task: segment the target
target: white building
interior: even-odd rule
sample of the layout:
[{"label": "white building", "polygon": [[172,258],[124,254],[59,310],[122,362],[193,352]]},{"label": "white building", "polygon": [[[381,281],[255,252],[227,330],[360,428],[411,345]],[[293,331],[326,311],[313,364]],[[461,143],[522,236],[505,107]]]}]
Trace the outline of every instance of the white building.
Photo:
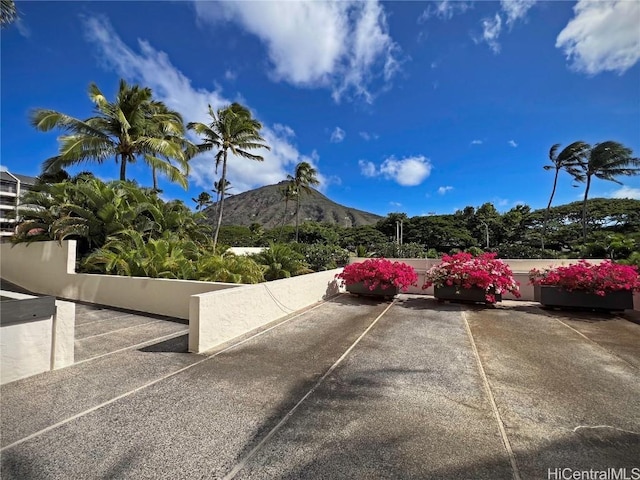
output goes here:
[{"label": "white building", "polygon": [[20,202],[21,195],[27,191],[32,189],[38,179],[34,177],[11,173],[5,169],[0,172],[0,242],[6,242],[14,235]]}]

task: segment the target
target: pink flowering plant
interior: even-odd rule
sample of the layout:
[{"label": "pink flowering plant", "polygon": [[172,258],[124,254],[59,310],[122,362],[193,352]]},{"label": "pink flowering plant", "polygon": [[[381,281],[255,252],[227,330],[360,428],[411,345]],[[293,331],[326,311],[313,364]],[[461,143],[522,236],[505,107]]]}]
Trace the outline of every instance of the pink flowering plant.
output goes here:
[{"label": "pink flowering plant", "polygon": [[609,292],[624,290],[635,291],[640,291],[640,280],[637,267],[619,264],[606,260],[599,264],[591,264],[584,260],[580,260],[577,264],[573,264],[540,270],[532,269],[529,273],[530,282],[534,285],[547,285],[556,286],[568,291],[579,291],[604,296]]},{"label": "pink flowering plant", "polygon": [[425,282],[422,288],[453,286],[459,289],[469,289],[475,287],[485,290],[485,298],[488,303],[496,303],[495,295],[507,292],[512,293],[515,297],[520,297],[519,284],[515,279],[509,266],[497,258],[495,253],[485,253],[475,257],[468,253],[458,253],[454,255],[443,255],[441,263],[430,268],[425,275]]},{"label": "pink flowering plant", "polygon": [[386,290],[392,287],[396,287],[402,291],[406,291],[411,285],[417,285],[418,277],[413,267],[401,262],[395,262],[382,258],[372,258],[364,261],[347,265],[342,272],[336,275],[344,284],[349,285],[361,283],[370,290],[374,290],[379,287]]}]

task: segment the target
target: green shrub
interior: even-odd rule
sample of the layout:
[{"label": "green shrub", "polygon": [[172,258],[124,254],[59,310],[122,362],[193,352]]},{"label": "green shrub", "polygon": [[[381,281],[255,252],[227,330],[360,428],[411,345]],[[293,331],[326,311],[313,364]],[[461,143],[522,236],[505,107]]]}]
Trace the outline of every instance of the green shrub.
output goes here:
[{"label": "green shrub", "polygon": [[257,263],[264,266],[264,278],[268,281],[299,275],[306,273],[310,273],[311,271],[304,261],[303,255],[293,250],[289,245],[283,244],[272,244],[266,249],[260,253],[252,255],[251,258]]},{"label": "green shrub", "polygon": [[331,245],[313,244],[309,245],[303,244],[293,244],[294,250],[301,254],[309,268],[315,271],[321,271],[333,269],[344,266],[348,263],[349,255],[349,251],[336,245]]},{"label": "green shrub", "polygon": [[386,242],[375,245],[375,250],[372,255],[376,257],[393,258],[427,258],[427,251],[424,246],[416,243],[407,243],[399,246],[396,242]]}]

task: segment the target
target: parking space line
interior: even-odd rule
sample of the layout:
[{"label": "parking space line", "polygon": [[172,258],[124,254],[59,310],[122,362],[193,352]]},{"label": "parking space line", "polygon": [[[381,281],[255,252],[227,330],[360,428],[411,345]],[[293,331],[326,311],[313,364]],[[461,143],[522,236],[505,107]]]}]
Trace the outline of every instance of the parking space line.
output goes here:
[{"label": "parking space line", "polygon": [[510,463],[512,467],[514,480],[521,480],[521,477],[515,456],[509,440],[494,397],[478,352],[466,315],[465,311],[461,311],[461,315],[464,321],[466,331],[471,344],[472,350],[476,360],[484,386],[486,392],[496,419],[503,444],[508,455]]},{"label": "parking space line", "polygon": [[[307,313],[327,303],[327,299],[311,308],[305,310],[300,313],[287,318],[268,328],[248,337],[221,350],[196,362],[131,390],[93,407],[67,418],[47,427],[27,436],[1,448],[0,452],[7,450],[55,429],[84,416],[140,391],[181,373],[216,357],[266,333]],[[183,332],[179,334],[173,334],[168,337],[184,335],[187,332]],[[75,364],[82,363],[94,359],[87,359]],[[124,351],[135,347],[135,346],[123,349]]]},{"label": "parking space line", "polygon": [[223,480],[231,480],[245,467],[248,462],[277,432],[289,419],[295,412],[305,401],[309,397],[315,392],[329,375],[334,371],[376,324],[389,310],[398,300],[393,300],[373,321],[367,328],[336,361],[313,386],[280,421],[276,426],[272,428],[262,440],[246,455],[240,460],[228,474],[223,477]]},{"label": "parking space line", "polygon": [[606,348],[599,343],[592,339],[587,336],[573,327],[564,322],[558,318],[547,315],[550,318],[552,318],[564,326],[576,333],[583,338],[593,345],[619,360],[623,362],[635,370],[639,368],[638,367],[629,362],[612,351]]}]

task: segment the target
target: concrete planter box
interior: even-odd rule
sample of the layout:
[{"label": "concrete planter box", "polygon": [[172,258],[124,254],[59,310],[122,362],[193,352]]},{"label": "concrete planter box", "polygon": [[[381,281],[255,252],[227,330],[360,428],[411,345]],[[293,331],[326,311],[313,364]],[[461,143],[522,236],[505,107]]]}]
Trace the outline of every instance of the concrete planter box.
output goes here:
[{"label": "concrete planter box", "polygon": [[619,311],[627,309],[633,309],[633,292],[628,290],[609,292],[604,296],[578,291],[568,291],[556,286],[536,285],[534,288],[534,300],[546,307],[571,308],[592,309],[610,311]]},{"label": "concrete planter box", "polygon": [[372,290],[367,287],[361,282],[353,284],[346,285],[346,291],[353,294],[370,296],[377,297],[393,297],[399,293],[399,289],[394,286],[384,289],[379,286]]},{"label": "concrete planter box", "polygon": [[[489,303],[486,299],[486,291],[478,287],[473,287],[469,289],[453,286],[445,286],[441,287],[434,287],[434,297],[439,301],[446,301],[444,300],[476,303]],[[502,294],[494,294],[497,302],[502,301]]]}]

